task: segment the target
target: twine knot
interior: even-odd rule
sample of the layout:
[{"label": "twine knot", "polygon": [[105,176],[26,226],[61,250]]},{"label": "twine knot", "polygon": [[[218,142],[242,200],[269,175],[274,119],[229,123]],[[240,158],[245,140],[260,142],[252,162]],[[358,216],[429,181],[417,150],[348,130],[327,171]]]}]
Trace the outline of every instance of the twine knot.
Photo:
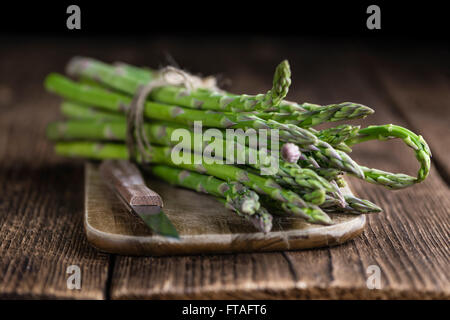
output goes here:
[{"label": "twine knot", "polygon": [[212,76],[202,78],[191,74],[187,72],[172,66],[166,66],[158,71],[158,77],[146,84],[139,87],[134,96],[127,114],[127,123],[126,142],[129,154],[129,159],[136,163],[139,155],[142,163],[149,163],[152,157],[151,148],[152,148],[147,136],[144,124],[144,116],[145,102],[149,94],[156,88],[166,86],[180,86],[185,87],[188,93],[200,88],[221,92],[220,88],[218,88],[216,78]]}]

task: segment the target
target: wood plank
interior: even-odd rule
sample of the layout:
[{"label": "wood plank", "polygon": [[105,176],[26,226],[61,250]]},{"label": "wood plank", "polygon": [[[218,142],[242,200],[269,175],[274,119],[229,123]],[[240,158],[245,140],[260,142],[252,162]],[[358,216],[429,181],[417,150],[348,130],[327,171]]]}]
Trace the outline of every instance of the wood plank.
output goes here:
[{"label": "wood plank", "polygon": [[[431,175],[425,183],[406,190],[394,192],[354,179],[357,194],[379,204],[385,209],[384,213],[368,217],[369,226],[362,237],[338,247],[293,252],[258,254],[243,254],[220,256],[192,256],[168,258],[146,258],[118,257],[115,267],[111,293],[112,298],[227,298],[231,297],[248,298],[446,298],[450,296],[450,289],[448,273],[449,192],[433,167]],[[373,106],[378,112],[367,123],[391,123],[404,124],[404,120],[390,110],[385,95],[375,89],[371,80],[366,78],[365,67],[361,60],[361,47],[355,55],[353,46],[340,46],[338,50],[331,45],[304,43],[281,45],[276,49],[269,44],[254,41],[249,52],[251,58],[237,61],[238,68],[233,68],[228,74],[233,81],[232,91],[257,93],[270,82],[270,69],[283,58],[288,58],[293,68],[293,83],[289,98],[293,100],[326,103],[352,100]],[[357,161],[373,166],[395,171],[405,170],[413,175],[417,167],[412,153],[397,142],[373,143],[357,146],[353,155]],[[366,285],[367,269],[372,264],[381,268],[381,290],[369,290]],[[223,62],[223,55],[230,56],[226,50],[211,52],[211,48],[206,48],[225,70],[233,64]],[[188,49],[184,56],[190,57]]]},{"label": "wood plank", "polygon": [[[272,231],[266,234],[260,232],[249,223],[230,211],[210,196],[181,188],[177,188],[157,179],[149,177],[148,185],[164,199],[164,211],[179,233],[181,240],[177,241],[153,234],[139,217],[131,215],[119,199],[106,185],[100,175],[98,167],[95,163],[87,163],[85,167],[85,207],[84,222],[87,238],[92,245],[105,252],[127,255],[163,255],[221,253],[256,252],[307,249],[317,247],[339,245],[360,235],[364,228],[366,219],[364,215],[340,214],[332,214],[333,225],[329,226],[308,223],[302,219],[287,217],[278,217],[274,219]],[[342,193],[351,194],[350,188],[345,188]]]},{"label": "wood plank", "polygon": [[402,65],[400,65],[391,60],[378,60],[371,62],[377,66],[377,71],[380,79],[379,84],[381,89],[385,89],[390,97],[394,108],[406,119],[408,124],[419,131],[429,143],[431,149],[433,154],[433,160],[447,184],[450,185],[450,108],[449,104],[450,98],[450,80],[444,72],[450,69],[450,66],[446,60],[439,70],[428,68],[406,68]]},{"label": "wood plank", "polygon": [[[58,298],[104,299],[105,295],[109,258],[107,254],[100,253],[91,247],[86,240],[83,230],[82,218],[83,206],[83,164],[54,157],[51,145],[46,142],[44,133],[46,123],[57,116],[56,109],[57,99],[45,93],[42,87],[42,79],[47,72],[56,68],[53,61],[58,61],[58,52],[25,49],[4,47],[0,54],[0,249],[0,298],[25,298],[29,299]],[[67,286],[68,275],[66,271],[69,265],[79,265],[81,272],[81,290],[69,290]],[[48,59],[39,63],[43,56]]]},{"label": "wood plank", "polygon": [[111,289],[111,298],[116,299],[233,299],[255,299],[287,297],[294,286],[292,276],[289,272],[289,264],[280,253],[247,253],[243,254],[181,256],[171,257],[148,257],[144,258],[118,257],[116,263],[116,267]]},{"label": "wood plank", "polygon": [[[369,216],[367,229],[362,238],[343,246],[329,249],[329,261],[332,281],[326,284],[329,293],[334,297],[385,298],[425,298],[448,297],[450,293],[450,283],[448,275],[449,257],[449,217],[450,193],[444,182],[433,167],[429,178],[423,183],[408,189],[394,192],[355,179],[351,180],[358,194],[380,205],[384,210],[383,214]],[[350,100],[363,103],[375,108],[376,114],[367,120],[367,124],[393,123],[405,126],[405,122],[389,105],[390,100],[383,91],[377,90],[372,81],[367,75],[374,74],[367,69],[362,56],[343,50],[345,54],[328,56],[335,67],[316,70],[322,79],[310,85],[317,87],[316,93],[311,95],[313,101],[326,102]],[[352,156],[359,163],[396,172],[404,172],[414,174],[418,167],[412,152],[397,141],[393,142],[371,142],[355,147]],[[366,270],[369,265],[377,265],[381,268],[382,290],[367,290],[365,283],[367,278]],[[302,253],[286,253],[292,258],[294,270],[303,270],[305,265]]]}]

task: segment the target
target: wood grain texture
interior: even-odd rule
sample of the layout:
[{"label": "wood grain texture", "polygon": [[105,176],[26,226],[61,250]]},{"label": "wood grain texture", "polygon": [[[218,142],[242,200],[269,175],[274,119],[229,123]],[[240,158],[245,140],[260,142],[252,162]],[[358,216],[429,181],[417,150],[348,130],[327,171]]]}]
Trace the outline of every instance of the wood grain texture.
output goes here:
[{"label": "wood grain texture", "polygon": [[[356,237],[362,233],[366,219],[364,215],[338,214],[331,214],[334,225],[326,226],[308,223],[302,219],[285,217],[275,217],[272,232],[266,234],[259,232],[249,223],[226,208],[212,197],[189,190],[174,187],[162,181],[149,177],[147,184],[164,199],[164,211],[179,233],[180,241],[166,238],[153,234],[141,219],[130,214],[122,203],[104,182],[96,164],[87,163],[85,167],[85,210],[84,221],[87,237],[91,244],[103,251],[126,255],[164,255],[249,252],[294,250],[336,245],[341,244]],[[344,192],[351,193],[347,188]]]},{"label": "wood grain texture", "polygon": [[[133,40],[95,41],[72,40],[23,41],[15,40],[3,41],[0,53],[0,297],[125,298],[358,298],[450,298],[449,263],[449,191],[441,176],[446,160],[439,168],[433,167],[430,176],[424,183],[406,190],[394,192],[352,180],[356,193],[382,206],[386,212],[368,217],[368,227],[362,236],[338,247],[294,252],[254,253],[140,258],[116,256],[114,264],[108,264],[108,257],[89,246],[83,233],[81,215],[82,211],[83,171],[81,163],[54,157],[43,137],[44,123],[57,119],[58,99],[42,91],[42,82],[46,73],[53,71],[63,72],[65,63],[72,55],[87,55],[108,61],[121,60],[144,65],[165,65],[164,52],[169,52],[182,67],[204,75],[217,74],[232,81],[231,91],[257,93],[270,89],[272,69],[284,58],[288,58],[293,68],[293,83],[288,97],[293,100],[326,103],[352,100],[366,104],[376,109],[377,113],[369,122],[407,124],[427,137],[436,158],[446,159],[447,142],[438,129],[445,125],[445,106],[448,71],[443,68],[450,59],[450,54],[427,45],[423,49],[403,47],[394,52],[388,47],[363,47],[341,42],[306,41],[301,39],[206,39],[186,38],[149,39],[138,43]],[[352,156],[361,163],[396,171],[415,173],[418,167],[410,150],[395,142],[373,142],[356,147]],[[66,264],[81,264],[83,275],[82,291],[70,291],[65,288]],[[368,290],[365,284],[369,265],[378,265],[381,269],[382,290]],[[425,104],[438,110],[431,118],[413,115]],[[422,74],[413,69],[425,70],[428,75],[422,89]],[[108,265],[113,267],[110,287],[107,279]],[[377,70],[384,70],[392,80],[384,78]],[[403,102],[408,114],[398,111]],[[407,106],[415,101],[421,101],[411,109]]]},{"label": "wood grain texture", "polygon": [[[50,63],[33,65],[26,62],[39,61],[42,51],[34,53],[30,52],[26,55],[21,51],[4,47],[0,52],[0,298],[19,298],[24,299],[59,298],[104,299],[108,267],[108,255],[98,252],[88,244],[83,231],[83,163],[69,161],[53,156],[52,147],[46,141],[44,131],[46,123],[56,116],[55,99],[44,92],[41,86],[43,76],[54,66]],[[78,265],[81,270],[81,290],[70,290],[66,287],[69,275],[66,271],[69,265]],[[51,59],[51,52],[47,58]]]},{"label": "wood grain texture", "polygon": [[[341,298],[450,298],[449,263],[449,190],[433,167],[427,182],[409,189],[395,192],[352,179],[357,194],[382,206],[386,212],[368,217],[369,225],[362,237],[338,247],[292,252],[263,254],[259,253],[221,256],[193,256],[166,258],[146,258],[118,257],[115,265],[111,296],[116,299],[131,298],[245,298]],[[305,48],[302,44],[275,48],[268,44],[254,42],[245,63],[237,61],[233,73],[233,91],[255,93],[266,87],[270,80],[271,68],[283,58],[288,58],[293,68],[293,83],[289,98],[296,101],[310,101],[324,104],[345,101],[357,101],[373,107],[378,111],[367,123],[394,123],[405,125],[404,119],[390,108],[388,95],[373,84],[374,79],[364,60],[362,50],[349,45],[336,48],[321,44],[320,50],[315,46]],[[397,141],[389,142],[369,142],[355,148],[353,156],[356,160],[374,167],[414,174],[418,167],[411,151]],[[368,290],[367,285],[367,268],[372,265],[380,266],[382,290]],[[216,57],[220,65],[232,65],[221,62],[222,57],[219,53]],[[188,50],[184,57],[191,57]],[[318,52],[326,52],[326,57]]]},{"label": "wood grain texture", "polygon": [[[137,206],[141,205],[152,206],[156,206],[159,210],[163,205],[161,197],[155,192],[146,186],[144,179],[136,165],[126,160],[108,160],[102,162],[98,169],[98,170],[103,181],[108,181],[108,188],[112,191],[125,202],[127,206]],[[85,174],[85,178],[90,176]]]},{"label": "wood grain texture", "polygon": [[[448,296],[450,288],[448,274],[449,260],[449,216],[450,192],[434,166],[429,177],[424,183],[408,189],[394,192],[355,179],[351,180],[359,194],[380,205],[384,210],[383,214],[370,216],[367,230],[362,241],[354,241],[354,250],[343,251],[338,248],[330,250],[330,261],[333,266],[333,276],[332,287],[348,287],[351,291],[363,286],[367,275],[363,272],[370,264],[378,265],[382,271],[383,290],[377,293],[384,297],[417,298]],[[320,92],[312,97],[315,101],[329,99],[334,102],[344,100],[359,101],[376,109],[376,114],[365,121],[365,125],[372,124],[393,123],[408,126],[390,104],[391,98],[375,85],[377,79],[373,79],[374,71],[367,66],[365,59],[350,52],[329,57],[337,67],[325,69],[323,73],[319,70],[317,83],[312,83],[318,88],[330,88],[325,95]],[[354,159],[363,164],[395,172],[405,172],[413,175],[419,167],[411,150],[398,141],[372,142],[355,146],[353,154]],[[425,128],[414,128],[420,133],[426,133]],[[353,278],[349,282],[349,273]],[[334,81],[338,76],[341,81]]]}]

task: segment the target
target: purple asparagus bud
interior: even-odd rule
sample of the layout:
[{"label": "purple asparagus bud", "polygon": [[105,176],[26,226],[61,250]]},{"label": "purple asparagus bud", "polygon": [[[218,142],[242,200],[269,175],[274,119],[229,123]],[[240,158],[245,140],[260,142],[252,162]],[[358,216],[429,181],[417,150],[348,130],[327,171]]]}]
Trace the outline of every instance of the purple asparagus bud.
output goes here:
[{"label": "purple asparagus bud", "polygon": [[301,155],[301,154],[300,150],[298,146],[292,143],[287,143],[282,146],[281,153],[283,159],[289,163],[297,163]]}]

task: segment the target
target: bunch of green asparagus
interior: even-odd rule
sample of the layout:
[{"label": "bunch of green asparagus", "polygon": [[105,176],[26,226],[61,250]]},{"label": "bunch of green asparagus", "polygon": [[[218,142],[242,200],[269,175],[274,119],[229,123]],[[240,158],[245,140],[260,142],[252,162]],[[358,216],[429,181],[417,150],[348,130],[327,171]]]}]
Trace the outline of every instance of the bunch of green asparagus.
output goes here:
[{"label": "bunch of green asparagus", "polygon": [[[188,88],[184,85],[166,84],[153,89],[145,101],[143,115],[145,119],[142,129],[151,146],[147,151],[148,159],[141,164],[154,175],[172,184],[212,195],[227,207],[246,219],[262,232],[269,232],[272,226],[272,214],[281,214],[305,218],[309,223],[333,224],[329,214],[337,212],[356,214],[380,212],[380,208],[372,202],[342,193],[341,189],[345,184],[343,177],[345,173],[391,189],[404,188],[424,180],[429,173],[431,152],[423,137],[394,124],[363,127],[344,124],[321,130],[313,129],[319,124],[366,117],[374,112],[370,107],[350,102],[329,105],[299,104],[285,100],[291,82],[289,62],[284,61],[276,68],[272,87],[267,93],[255,95],[238,95],[216,89],[201,87]],[[55,150],[58,155],[81,157],[89,159],[129,158],[130,154],[125,142],[127,138],[127,116],[134,97],[140,88],[160,78],[160,71],[137,67],[123,63],[108,64],[89,58],[75,57],[68,63],[67,72],[75,81],[59,74],[49,74],[45,81],[46,89],[64,98],[60,110],[67,120],[48,124],[47,137],[55,142]],[[245,140],[237,144],[239,148],[230,149],[227,138],[215,138],[214,144],[224,146],[215,150],[214,159],[223,159],[223,164],[203,158],[196,162],[194,158],[211,147],[204,141],[195,144],[195,134],[189,140],[173,141],[173,133],[180,128],[191,132],[195,121],[201,121],[204,128],[254,130],[264,129],[277,130],[281,153],[269,148],[264,152],[257,152],[256,161],[248,162],[248,156],[256,150]],[[398,137],[413,149],[421,166],[416,177],[388,172],[359,165],[348,155],[355,144],[375,139],[385,140]],[[176,162],[171,158],[174,148],[181,146],[185,157],[193,161]],[[261,168],[271,167],[274,159],[278,165],[270,174],[261,174]]]}]

